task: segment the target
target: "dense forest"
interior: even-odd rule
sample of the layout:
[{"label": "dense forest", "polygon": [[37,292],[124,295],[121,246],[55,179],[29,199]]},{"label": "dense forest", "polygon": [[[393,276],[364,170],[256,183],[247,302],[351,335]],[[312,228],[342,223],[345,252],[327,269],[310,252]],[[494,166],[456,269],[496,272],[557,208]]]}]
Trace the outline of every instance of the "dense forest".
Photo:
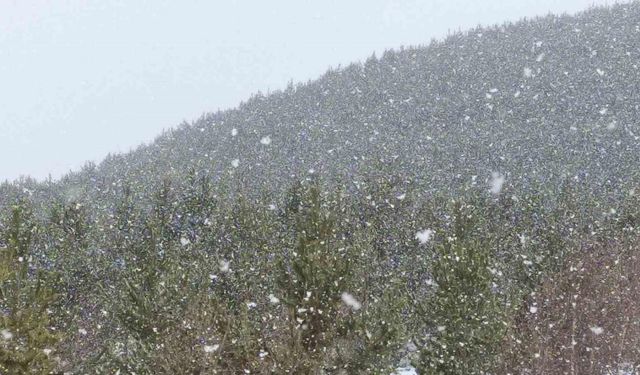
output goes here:
[{"label": "dense forest", "polygon": [[58,180],[36,181],[28,178],[0,184],[0,374],[389,374],[411,366],[420,374],[637,374],[640,370],[639,202],[640,106],[640,1],[585,11],[575,16],[554,15],[457,33],[427,45],[402,48],[331,70],[318,79],[266,95],[257,94],[236,109],[203,115],[199,120],[165,132],[149,144],[70,173]]}]

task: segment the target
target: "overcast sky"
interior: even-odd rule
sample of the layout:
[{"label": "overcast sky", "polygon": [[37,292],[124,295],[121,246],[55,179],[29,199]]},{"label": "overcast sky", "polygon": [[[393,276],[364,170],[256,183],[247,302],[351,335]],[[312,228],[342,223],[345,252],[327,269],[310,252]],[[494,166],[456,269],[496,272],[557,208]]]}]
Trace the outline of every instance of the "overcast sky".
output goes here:
[{"label": "overcast sky", "polygon": [[164,129],[195,119],[205,112],[234,107],[255,92],[284,88],[289,80],[296,82],[316,78],[329,67],[365,59],[373,52],[406,45],[427,44],[431,38],[441,38],[451,31],[549,13],[575,12],[596,4],[614,3],[603,0],[348,0],[162,1],[0,0],[0,180],[17,178],[20,174],[43,178],[50,174],[55,178],[89,160],[99,162],[108,152],[124,152],[141,143],[150,141]]}]

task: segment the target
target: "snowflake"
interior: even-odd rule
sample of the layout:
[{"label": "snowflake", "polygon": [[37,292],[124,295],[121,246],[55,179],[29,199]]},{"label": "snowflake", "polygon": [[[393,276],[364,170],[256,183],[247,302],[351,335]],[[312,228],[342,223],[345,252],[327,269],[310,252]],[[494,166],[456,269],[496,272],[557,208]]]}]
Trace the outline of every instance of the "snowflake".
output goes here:
[{"label": "snowflake", "polygon": [[210,353],[214,352],[218,350],[219,346],[220,345],[217,344],[213,345],[204,345],[204,347],[203,348],[205,353]]},{"label": "snowflake", "polygon": [[13,338],[13,334],[7,329],[2,329],[4,330],[0,331],[0,337],[1,335],[4,340],[10,340]]},{"label": "snowflake", "polygon": [[432,238],[435,232],[436,231],[434,231],[430,229],[426,229],[424,230],[418,231],[415,236],[415,237],[419,242],[421,244],[425,244],[429,242]]},{"label": "snowflake", "polygon": [[499,195],[502,190],[505,180],[504,176],[496,172],[492,172],[492,177],[490,183],[491,189],[490,187],[490,192],[495,195]]},{"label": "snowflake", "polygon": [[264,136],[260,141],[261,144],[266,145],[270,145],[272,141],[270,136]]},{"label": "snowflake", "polygon": [[272,304],[277,304],[281,301],[279,299],[272,294],[269,294],[268,299],[269,297],[269,302]]},{"label": "snowflake", "polygon": [[531,78],[533,76],[533,72],[531,68],[527,67],[525,67],[524,70],[524,76],[527,78]]},{"label": "snowflake", "polygon": [[346,292],[342,292],[341,298],[344,304],[350,307],[354,310],[358,310],[362,307],[360,302],[355,299],[352,295]]},{"label": "snowflake", "polygon": [[219,264],[219,270],[224,273],[230,272],[230,262],[225,260],[221,260]]}]

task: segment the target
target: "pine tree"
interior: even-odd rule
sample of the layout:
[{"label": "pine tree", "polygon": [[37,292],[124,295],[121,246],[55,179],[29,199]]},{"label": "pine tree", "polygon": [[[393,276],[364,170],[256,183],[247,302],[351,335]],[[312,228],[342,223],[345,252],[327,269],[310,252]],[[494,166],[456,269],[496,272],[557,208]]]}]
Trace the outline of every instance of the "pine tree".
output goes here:
[{"label": "pine tree", "polygon": [[333,318],[339,305],[340,294],[347,288],[350,262],[343,249],[338,249],[335,233],[335,219],[323,210],[321,192],[318,187],[311,187],[309,191],[301,213],[296,218],[296,239],[294,247],[288,255],[287,259],[281,259],[280,270],[281,274],[280,283],[283,294],[283,302],[288,306],[291,323],[295,333],[291,333],[298,339],[304,350],[311,352],[325,343],[330,326],[335,323]]},{"label": "pine tree", "polygon": [[[103,299],[109,313],[113,314],[123,334],[119,341],[112,345],[110,355],[106,357],[107,366],[118,368],[123,371],[148,372],[153,368],[151,359],[161,337],[174,324],[189,293],[188,280],[185,270],[181,268],[176,258],[176,250],[180,245],[176,242],[172,227],[172,204],[169,187],[165,184],[156,194],[154,204],[149,215],[140,227],[135,226],[130,222],[118,230],[125,231],[132,239],[125,242],[125,267],[117,281],[115,287],[102,289]],[[123,222],[123,218],[115,218],[119,222]]]},{"label": "pine tree", "polygon": [[478,374],[486,371],[505,333],[502,310],[498,294],[493,290],[492,259],[492,250],[490,242],[479,240],[474,231],[476,214],[460,203],[456,203],[454,210],[454,223],[451,235],[435,246],[435,258],[432,265],[432,275],[436,290],[427,303],[422,313],[431,331],[421,355],[419,367],[422,372],[429,374]]},{"label": "pine tree", "polygon": [[[376,363],[388,353],[398,334],[397,327],[391,324],[399,313],[390,303],[382,307],[383,303],[368,305],[362,303],[369,298],[363,275],[357,272],[363,268],[364,254],[373,255],[374,248],[358,235],[344,233],[340,227],[341,211],[338,197],[333,195],[323,196],[319,183],[315,182],[304,191],[294,190],[290,202],[298,200],[297,207],[290,205],[289,215],[293,215],[294,226],[292,247],[280,259],[278,284],[283,304],[287,312],[288,336],[283,346],[289,358],[290,366],[289,370],[298,373],[315,373],[321,369],[333,369],[340,368],[350,373],[373,372]],[[389,303],[389,295],[383,296],[379,299]]]},{"label": "pine tree", "polygon": [[44,271],[35,269],[32,263],[32,245],[33,235],[37,228],[27,203],[21,202],[13,206],[4,231],[0,238],[0,374],[48,374],[54,369],[54,363],[50,357],[55,348],[57,337],[50,329],[48,309],[55,297],[52,291],[47,285],[47,276]]}]

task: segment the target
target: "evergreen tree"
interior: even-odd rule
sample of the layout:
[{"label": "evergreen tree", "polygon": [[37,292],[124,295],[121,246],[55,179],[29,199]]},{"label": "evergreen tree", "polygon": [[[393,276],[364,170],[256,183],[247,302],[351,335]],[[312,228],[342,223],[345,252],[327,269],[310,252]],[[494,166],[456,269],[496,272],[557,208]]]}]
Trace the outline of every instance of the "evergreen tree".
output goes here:
[{"label": "evergreen tree", "polygon": [[[375,370],[379,360],[389,353],[398,334],[394,321],[399,314],[390,304],[381,309],[372,301],[371,306],[362,303],[370,298],[363,275],[357,272],[364,269],[362,261],[367,254],[372,255],[375,251],[361,237],[352,234],[349,238],[340,230],[339,221],[342,217],[338,196],[323,196],[319,184],[315,182],[302,193],[294,191],[294,199],[300,199],[297,210],[288,211],[294,215],[295,226],[293,247],[280,258],[278,284],[286,312],[286,323],[289,331],[280,350],[285,349],[282,357],[297,353],[294,358],[287,359],[291,366],[286,370],[298,373],[314,373],[320,369],[333,370],[340,368],[349,373],[365,372],[370,373]],[[381,300],[390,303],[389,296],[381,296]],[[389,292],[395,289],[389,284]]]},{"label": "evergreen tree", "polygon": [[54,363],[51,358],[58,338],[51,330],[48,309],[55,297],[48,285],[47,276],[44,271],[35,269],[32,260],[32,250],[33,237],[37,228],[27,202],[20,202],[12,207],[10,216],[6,220],[5,228],[0,235],[0,374],[49,374],[54,368]]},{"label": "evergreen tree", "polygon": [[181,267],[177,259],[179,244],[175,241],[171,225],[172,209],[168,186],[164,185],[155,196],[154,206],[142,227],[127,226],[126,231],[132,238],[125,250],[126,256],[126,266],[120,275],[115,288],[103,288],[103,298],[109,313],[114,315],[123,334],[113,340],[109,354],[106,358],[106,366],[118,368],[123,371],[144,372],[152,371],[152,358],[154,351],[158,349],[160,339],[178,319],[181,310],[190,293],[187,271]]},{"label": "evergreen tree", "polygon": [[454,222],[451,234],[435,246],[435,258],[432,265],[432,276],[436,288],[423,311],[424,318],[430,330],[425,346],[421,354],[419,367],[422,372],[429,374],[480,374],[490,368],[491,362],[505,333],[506,326],[500,299],[493,287],[492,260],[492,243],[478,240],[478,235],[474,231],[478,214],[457,202],[454,209]]}]

